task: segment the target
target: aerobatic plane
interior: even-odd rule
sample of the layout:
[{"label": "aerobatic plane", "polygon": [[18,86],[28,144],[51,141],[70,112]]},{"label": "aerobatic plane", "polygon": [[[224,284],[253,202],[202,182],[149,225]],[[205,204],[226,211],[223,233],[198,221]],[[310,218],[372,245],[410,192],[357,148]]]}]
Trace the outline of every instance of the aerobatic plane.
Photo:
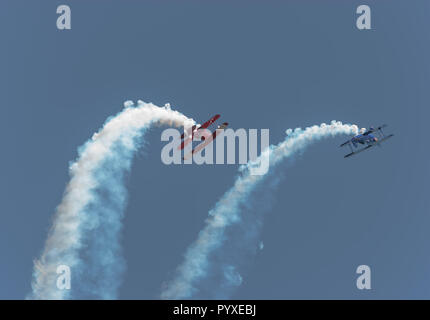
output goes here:
[{"label": "aerobatic plane", "polygon": [[[382,129],[388,126],[384,124],[376,128],[371,127],[363,133],[357,135],[340,145],[340,148],[348,144],[351,149],[351,153],[344,156],[346,158],[361,152],[370,148],[376,145],[379,145],[384,141],[392,137],[394,134],[384,135]],[[364,146],[361,149],[360,146]]]},{"label": "aerobatic plane", "polygon": [[[185,131],[181,136],[182,143],[178,146],[178,150],[181,150],[185,148],[185,146],[192,142],[194,137],[201,139],[205,143],[201,143],[187,155],[183,157],[185,159],[191,155],[201,150],[210,143],[217,137],[217,131],[215,130],[212,135],[208,136],[201,135],[203,131],[202,129],[206,129],[213,124],[216,120],[220,118],[219,113],[207,121],[200,126],[194,125],[190,128],[185,130]],[[224,129],[229,125],[226,121],[217,127],[217,129]]]},{"label": "aerobatic plane", "polygon": [[[200,134],[199,130],[205,129],[212,125],[216,120],[220,118],[220,114],[216,114],[216,115],[201,125],[201,126],[197,127],[197,125],[194,125],[190,128],[186,129],[184,133],[181,136],[181,140],[183,140],[180,146],[178,146],[178,150],[183,150],[186,145],[192,141],[194,137],[199,138],[200,138],[199,134]],[[201,140],[204,140],[204,136],[203,139]]]}]

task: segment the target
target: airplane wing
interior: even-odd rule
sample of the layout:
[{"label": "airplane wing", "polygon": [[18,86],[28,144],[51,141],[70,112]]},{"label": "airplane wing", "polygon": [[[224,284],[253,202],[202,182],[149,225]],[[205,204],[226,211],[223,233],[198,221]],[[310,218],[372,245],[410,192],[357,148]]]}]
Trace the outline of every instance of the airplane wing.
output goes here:
[{"label": "airplane wing", "polygon": [[197,130],[208,128],[211,125],[219,118],[220,118],[220,115],[218,114],[214,116],[210,119],[201,125]]},{"label": "airplane wing", "polygon": [[192,141],[192,137],[188,137],[187,139],[182,141],[180,145],[179,145],[177,149],[180,150],[184,149],[186,145],[187,145]]},{"label": "airplane wing", "polygon": [[376,128],[374,128],[372,127],[368,129],[364,134],[363,132],[363,135],[367,135],[374,132],[378,130],[380,130],[386,127],[388,125],[384,124]]},{"label": "airplane wing", "polygon": [[388,139],[394,136],[394,134],[389,134],[391,135],[388,135],[379,140],[378,139],[378,144],[379,144]]},{"label": "airplane wing", "polygon": [[381,145],[379,144],[390,138],[394,136],[394,134],[389,134],[391,135],[386,136],[378,141],[377,143],[369,145],[363,148],[356,151],[354,151],[344,156],[345,158],[349,157],[366,150],[376,145]]},{"label": "airplane wing", "polygon": [[366,150],[374,146],[375,145],[369,145],[365,147],[356,151],[354,151],[344,156],[344,158],[346,158],[361,152]]},{"label": "airplane wing", "polygon": [[351,143],[351,140],[349,140],[345,142],[340,145],[340,147],[342,147],[346,145]]},{"label": "airplane wing", "polygon": [[193,154],[198,152],[205,148],[205,147],[213,141],[215,132],[214,133],[207,138],[208,139],[203,140],[203,142],[196,146],[193,150],[183,157],[184,160],[188,160]]},{"label": "airplane wing", "polygon": [[382,125],[375,129],[378,130],[379,130],[388,126],[385,124]]}]

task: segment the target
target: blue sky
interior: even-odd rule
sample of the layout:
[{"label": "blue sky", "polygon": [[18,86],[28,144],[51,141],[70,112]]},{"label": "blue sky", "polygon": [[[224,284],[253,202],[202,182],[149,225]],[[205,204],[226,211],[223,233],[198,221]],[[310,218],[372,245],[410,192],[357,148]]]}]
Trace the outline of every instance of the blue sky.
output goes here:
[{"label": "blue sky", "polygon": [[[104,123],[105,119],[121,110],[123,101],[140,99],[162,105],[167,102],[185,114],[201,122],[218,113],[235,128],[270,128],[270,143],[282,141],[286,128],[303,127],[336,119],[366,127],[386,122],[395,136],[382,147],[345,160],[339,147],[342,138],[327,140],[311,147],[292,165],[283,170],[284,178],[272,196],[273,203],[265,218],[261,234],[264,247],[242,273],[243,283],[231,297],[263,299],[308,298],[429,298],[430,275],[428,198],[429,176],[426,130],[429,116],[429,4],[425,1],[368,1],[372,11],[372,30],[360,31],[355,27],[357,1],[264,1],[179,2],[133,1],[69,1],[72,11],[72,31],[58,31],[55,26],[57,5],[68,2],[52,1],[7,1],[0,3],[0,103],[2,112],[0,130],[2,147],[0,190],[0,299],[23,298],[30,290],[32,262],[41,252],[56,207],[60,202],[68,177],[68,163],[77,157],[77,149]],[[164,282],[170,279],[185,250],[196,238],[210,209],[234,181],[237,166],[165,166],[160,159],[160,129],[154,129],[146,137],[146,145],[135,158],[132,171],[126,182],[129,191],[122,240],[127,269],[119,297],[137,299],[157,298]],[[355,268],[363,263],[372,268],[372,291],[358,291],[355,285]]]}]

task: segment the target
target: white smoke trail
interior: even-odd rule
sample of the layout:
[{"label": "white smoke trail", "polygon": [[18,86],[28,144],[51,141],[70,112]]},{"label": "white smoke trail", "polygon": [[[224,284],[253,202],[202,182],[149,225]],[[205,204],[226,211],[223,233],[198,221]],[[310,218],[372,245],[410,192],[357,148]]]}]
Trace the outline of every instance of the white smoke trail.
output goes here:
[{"label": "white smoke trail", "polygon": [[[339,122],[333,121],[329,125],[325,124],[317,125],[304,129],[298,128],[294,130],[288,128],[286,140],[275,146],[271,146],[262,153],[258,159],[241,167],[241,174],[237,178],[234,184],[221,198],[210,212],[204,228],[199,234],[197,239],[186,251],[183,263],[179,266],[175,277],[162,292],[161,297],[165,299],[188,299],[198,294],[204,294],[206,299],[210,293],[215,298],[227,298],[230,292],[242,282],[242,278],[237,270],[246,254],[250,255],[249,247],[258,247],[256,238],[263,218],[256,213],[250,219],[255,203],[251,204],[253,191],[259,186],[263,186],[266,192],[261,193],[268,195],[272,188],[277,182],[277,176],[273,176],[275,167],[285,159],[292,158],[311,144],[323,138],[344,135],[356,134],[359,130],[356,125],[343,124]],[[265,175],[252,175],[253,168],[257,166],[262,157],[269,157],[270,162],[269,173]],[[232,232],[233,238],[227,242],[229,227],[238,226],[242,229]],[[211,282],[209,292],[204,292],[204,284],[200,283],[204,280]],[[226,248],[234,246],[234,250]],[[243,216],[241,211],[247,211]],[[218,272],[222,275],[215,276]],[[218,289],[214,289],[217,285]]]},{"label": "white smoke trail", "polygon": [[61,203],[58,207],[43,251],[39,260],[35,261],[32,286],[32,292],[28,298],[33,299],[60,299],[71,298],[70,290],[59,290],[56,285],[58,275],[56,272],[58,265],[68,265],[72,272],[72,296],[81,295],[109,299],[115,298],[124,264],[120,250],[119,239],[122,215],[126,202],[126,194],[123,182],[123,176],[130,168],[133,155],[138,147],[145,130],[153,124],[164,124],[177,127],[194,124],[193,120],[176,111],[171,111],[169,104],[162,108],[139,101],[136,108],[131,101],[124,103],[125,109],[115,116],[107,120],[102,129],[79,149],[79,157],[70,167],[71,178],[67,186]]}]

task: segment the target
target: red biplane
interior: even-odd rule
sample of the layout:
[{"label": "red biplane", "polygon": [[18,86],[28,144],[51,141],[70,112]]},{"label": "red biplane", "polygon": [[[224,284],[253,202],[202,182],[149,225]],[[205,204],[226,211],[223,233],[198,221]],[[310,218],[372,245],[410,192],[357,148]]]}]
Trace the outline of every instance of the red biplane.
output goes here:
[{"label": "red biplane", "polygon": [[[190,128],[185,130],[185,132],[181,136],[182,143],[178,146],[178,150],[184,149],[186,145],[193,141],[194,137],[201,139],[205,143],[200,143],[196,148],[192,150],[190,154],[184,156],[184,159],[197,152],[201,150],[215,139],[217,135],[217,131],[215,130],[210,137],[205,136],[201,136],[202,132],[210,126],[218,119],[221,117],[217,114],[200,126],[194,125]],[[217,127],[217,129],[224,129],[229,125],[226,121]]]}]

